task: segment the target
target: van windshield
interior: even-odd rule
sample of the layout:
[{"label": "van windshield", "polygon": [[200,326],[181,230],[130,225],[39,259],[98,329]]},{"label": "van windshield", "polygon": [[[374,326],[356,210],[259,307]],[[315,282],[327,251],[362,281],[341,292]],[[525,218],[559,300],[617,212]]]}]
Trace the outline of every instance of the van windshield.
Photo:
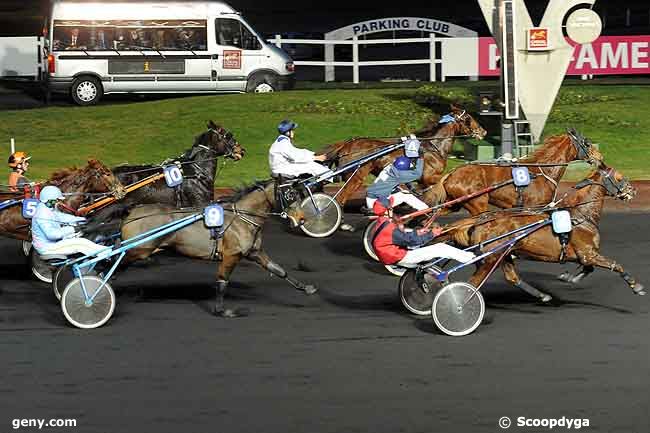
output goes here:
[{"label": "van windshield", "polygon": [[125,21],[121,20],[97,22],[93,21],[72,21],[54,20],[53,38],[53,50],[83,50],[87,51],[108,50],[128,51],[151,50],[207,50],[207,20],[158,20]]},{"label": "van windshield", "polygon": [[261,38],[252,32],[237,19],[225,18],[217,18],[215,22],[215,29],[216,41],[218,45],[235,47],[246,50],[262,50],[262,45]]}]

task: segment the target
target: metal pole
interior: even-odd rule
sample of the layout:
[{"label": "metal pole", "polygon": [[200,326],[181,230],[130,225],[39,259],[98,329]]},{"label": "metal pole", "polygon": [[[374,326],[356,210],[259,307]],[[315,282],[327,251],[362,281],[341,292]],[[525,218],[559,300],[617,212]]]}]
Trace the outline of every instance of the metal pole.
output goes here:
[{"label": "metal pole", "polygon": [[436,79],[436,39],[434,33],[429,33],[430,55],[430,81],[435,83]]},{"label": "metal pole", "polygon": [[360,83],[359,82],[359,50],[358,37],[354,35],[353,40],[353,82],[356,84]]},{"label": "metal pole", "polygon": [[15,139],[12,137],[10,141],[11,145],[11,154],[15,153]]}]

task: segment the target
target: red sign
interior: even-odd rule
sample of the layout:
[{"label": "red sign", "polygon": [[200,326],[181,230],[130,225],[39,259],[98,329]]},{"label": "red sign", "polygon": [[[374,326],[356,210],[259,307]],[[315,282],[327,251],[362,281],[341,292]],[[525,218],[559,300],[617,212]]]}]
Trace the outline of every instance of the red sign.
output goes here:
[{"label": "red sign", "polygon": [[223,50],[223,69],[241,69],[241,57],[242,53],[241,50]]},{"label": "red sign", "polygon": [[548,28],[532,28],[528,30],[528,50],[545,50],[549,48],[548,33]]},{"label": "red sign", "polygon": [[[642,36],[604,36],[599,38],[591,44],[575,45],[573,57],[567,71],[567,75],[581,75],[585,74],[602,75],[617,75],[650,74],[650,35]],[[479,39],[479,76],[499,76],[499,51],[493,38],[485,37]]]}]

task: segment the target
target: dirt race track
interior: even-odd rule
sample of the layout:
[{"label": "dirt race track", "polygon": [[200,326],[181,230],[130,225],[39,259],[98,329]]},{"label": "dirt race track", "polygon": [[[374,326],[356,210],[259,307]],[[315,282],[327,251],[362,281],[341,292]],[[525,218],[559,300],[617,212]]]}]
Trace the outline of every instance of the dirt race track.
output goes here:
[{"label": "dirt race track", "polygon": [[[650,429],[648,418],[650,378],[649,297],[636,297],[617,275],[600,270],[574,288],[554,278],[567,265],[523,263],[523,278],[555,295],[553,306],[538,305],[530,296],[506,286],[498,273],[484,289],[488,310],[483,326],[467,337],[451,338],[438,333],[430,317],[417,318],[405,313],[396,295],[397,279],[366,258],[360,243],[361,232],[336,234],[328,239],[313,239],[288,232],[275,220],[265,227],[266,250],[296,277],[319,286],[317,295],[306,296],[251,264],[242,265],[235,271],[227,300],[229,305],[251,309],[248,318],[218,319],[208,313],[213,298],[214,264],[167,256],[159,257],[156,265],[132,268],[118,276],[113,285],[118,292],[117,313],[105,327],[86,332],[68,326],[49,287],[29,279],[14,241],[0,240],[0,345],[2,372],[0,387],[0,432],[11,432],[13,418],[75,418],[77,428],[49,428],[53,432],[141,433],[266,432],[428,432],[499,432],[499,417],[512,417],[514,432],[550,431],[516,426],[517,417],[590,419],[586,432],[647,433]],[[603,253],[616,259],[635,277],[650,288],[650,233],[647,229],[649,214],[606,214],[601,225]],[[145,288],[146,300],[136,303],[137,288]],[[349,222],[360,223],[359,216],[348,215]]]}]

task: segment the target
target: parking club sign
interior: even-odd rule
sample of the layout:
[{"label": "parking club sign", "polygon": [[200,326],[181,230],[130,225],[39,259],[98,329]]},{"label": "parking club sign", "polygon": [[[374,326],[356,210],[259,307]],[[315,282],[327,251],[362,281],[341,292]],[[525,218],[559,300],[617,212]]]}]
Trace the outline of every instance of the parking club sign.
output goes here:
[{"label": "parking club sign", "polygon": [[223,69],[241,69],[241,57],[242,53],[241,50],[223,50]]}]

